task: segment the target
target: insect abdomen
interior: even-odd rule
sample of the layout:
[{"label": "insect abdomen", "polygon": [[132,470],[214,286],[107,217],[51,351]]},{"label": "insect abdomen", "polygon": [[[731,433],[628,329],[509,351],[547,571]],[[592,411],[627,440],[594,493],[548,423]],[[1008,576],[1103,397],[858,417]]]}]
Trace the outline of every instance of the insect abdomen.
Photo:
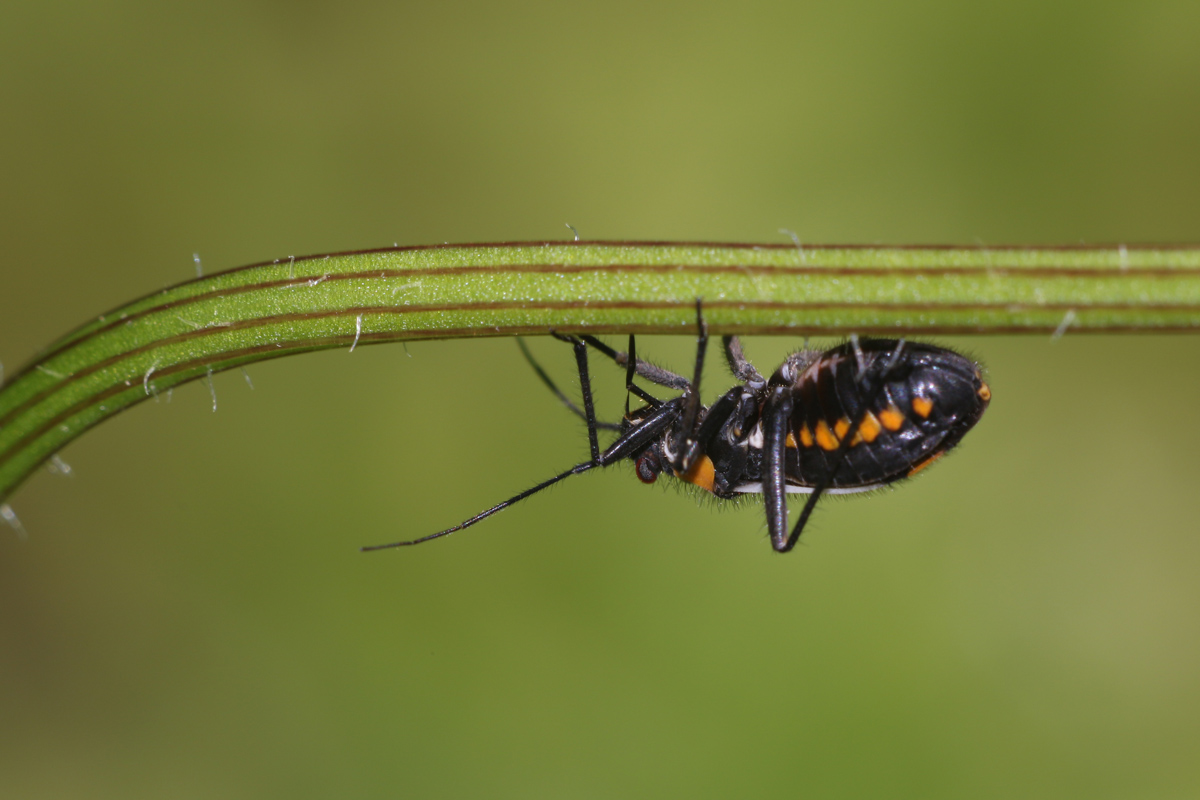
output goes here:
[{"label": "insect abdomen", "polygon": [[[870,387],[860,379],[860,363],[852,345],[847,344],[824,353],[801,373],[793,385],[792,436],[785,463],[787,479],[797,485],[812,486],[829,475],[829,486],[839,488],[868,487],[885,484],[909,476],[954,446],[981,416],[991,395],[974,362],[952,351],[925,344],[906,343],[878,392],[869,392]],[[867,375],[880,375],[893,358],[898,342],[891,340],[868,340],[860,343],[864,367]],[[838,448],[857,423],[857,430],[841,455],[835,458]]]}]

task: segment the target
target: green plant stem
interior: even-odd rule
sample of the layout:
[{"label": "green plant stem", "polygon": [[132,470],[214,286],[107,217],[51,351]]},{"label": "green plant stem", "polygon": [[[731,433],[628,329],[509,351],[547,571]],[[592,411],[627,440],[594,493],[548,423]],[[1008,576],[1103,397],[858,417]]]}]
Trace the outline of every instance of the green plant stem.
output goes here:
[{"label": "green plant stem", "polygon": [[104,314],[57,341],[0,390],[0,503],[39,465],[94,424],[173,386],[247,363],[307,351],[418,339],[571,332],[660,334],[693,332],[695,299],[702,298],[709,329],[716,334],[961,334],[1161,331],[1200,332],[1200,247],[826,247],[579,242],[402,248],[286,259],[227,271],[179,284]]}]

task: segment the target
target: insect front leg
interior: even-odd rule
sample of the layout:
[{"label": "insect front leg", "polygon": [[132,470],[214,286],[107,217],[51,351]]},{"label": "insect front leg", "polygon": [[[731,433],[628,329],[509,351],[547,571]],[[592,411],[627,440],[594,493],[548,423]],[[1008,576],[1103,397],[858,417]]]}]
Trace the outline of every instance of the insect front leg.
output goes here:
[{"label": "insect front leg", "polygon": [[574,343],[574,352],[579,372],[589,443],[591,459],[592,463],[599,463],[600,455],[597,432],[597,425],[590,383],[586,344],[577,339]]},{"label": "insect front leg", "polygon": [[[730,390],[710,407],[689,444],[683,460],[690,472],[696,472],[695,476],[687,475],[686,479],[722,497],[729,495],[731,465],[738,463],[733,472],[739,476],[744,468],[745,449],[733,447],[731,440],[741,433],[740,426],[746,415],[746,398],[743,387],[738,386]],[[717,442],[723,434],[729,436],[729,442]],[[738,433],[727,433],[727,429],[731,424]],[[741,453],[740,461],[730,453]]]},{"label": "insect front leg", "polygon": [[727,362],[734,377],[741,381],[754,387],[764,385],[766,381],[745,356],[738,336],[724,336],[722,340]]},{"label": "insect front leg", "polygon": [[[626,367],[632,361],[635,365],[637,375],[656,384],[672,389],[683,391],[688,388],[688,380],[682,376],[647,362],[639,360],[635,357],[631,359],[628,353],[618,352],[603,342],[590,335],[584,335],[580,337],[589,345],[600,352],[621,367]],[[641,398],[654,405],[660,402],[646,395],[637,386],[630,389]]]},{"label": "insect front leg", "polygon": [[587,426],[591,459],[590,463],[594,465],[600,465],[600,452],[598,444],[597,424],[590,384],[590,374],[588,366],[587,349],[587,344],[577,337],[563,335],[551,332],[551,336],[572,344],[579,373],[584,410],[584,415]]}]

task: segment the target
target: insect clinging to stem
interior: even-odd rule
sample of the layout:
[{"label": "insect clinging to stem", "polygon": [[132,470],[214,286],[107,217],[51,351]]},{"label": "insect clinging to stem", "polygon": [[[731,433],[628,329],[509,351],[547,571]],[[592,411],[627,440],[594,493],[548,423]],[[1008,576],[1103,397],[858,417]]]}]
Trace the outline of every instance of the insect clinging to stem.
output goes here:
[{"label": "insect clinging to stem", "polygon": [[[375,550],[420,544],[462,530],[571,476],[630,459],[641,482],[653,484],[661,473],[700,487],[724,500],[746,493],[764,494],[768,530],[773,548],[782,554],[794,548],[821,495],[857,493],[876,489],[914,475],[952,449],[979,420],[990,402],[991,392],[976,362],[949,349],[900,339],[860,339],[852,335],[848,342],[825,351],[801,351],[791,354],[768,380],[745,358],[738,336],[723,336],[724,355],[738,383],[707,407],[700,402],[700,383],[709,335],[697,300],[697,350],[692,380],[637,359],[635,338],[630,334],[627,353],[618,352],[594,337],[552,334],[573,347],[582,392],[582,410],[564,395],[521,345],[539,377],[569,409],[586,420],[590,458],[446,530],[415,539],[362,548]],[[626,369],[626,411],[619,425],[598,422],[594,411],[588,361],[589,347]],[[798,520],[789,533],[786,497],[790,492],[809,495]],[[662,401],[635,383],[638,378],[682,394]],[[602,452],[597,442],[600,428],[619,431],[616,440]],[[645,405],[630,411],[630,396],[638,397]]]}]

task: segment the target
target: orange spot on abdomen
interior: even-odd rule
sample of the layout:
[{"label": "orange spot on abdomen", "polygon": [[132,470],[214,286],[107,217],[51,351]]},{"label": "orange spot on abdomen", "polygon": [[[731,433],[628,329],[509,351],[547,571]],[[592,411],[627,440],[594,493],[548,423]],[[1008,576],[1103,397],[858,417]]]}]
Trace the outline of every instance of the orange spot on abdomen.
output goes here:
[{"label": "orange spot on abdomen", "polygon": [[863,418],[859,427],[859,436],[867,442],[873,442],[878,436],[881,431],[881,425],[879,419],[875,417],[872,413],[868,411]]},{"label": "orange spot on abdomen", "polygon": [[816,443],[823,449],[828,451],[832,451],[837,449],[839,443],[825,420],[819,420],[816,427],[815,436]]},{"label": "orange spot on abdomen", "polygon": [[685,481],[691,483],[711,492],[714,486],[715,468],[711,459],[706,455],[701,455],[681,478]]},{"label": "orange spot on abdomen", "polygon": [[805,447],[812,447],[814,443],[814,440],[812,432],[806,424],[801,426],[799,433],[800,443]]},{"label": "orange spot on abdomen", "polygon": [[903,426],[904,420],[904,415],[894,406],[890,406],[879,413],[879,418],[884,428],[890,431],[898,431]]},{"label": "orange spot on abdomen", "polygon": [[912,400],[912,409],[920,416],[927,419],[932,411],[933,407],[933,402],[929,399],[921,397],[914,397]]}]

